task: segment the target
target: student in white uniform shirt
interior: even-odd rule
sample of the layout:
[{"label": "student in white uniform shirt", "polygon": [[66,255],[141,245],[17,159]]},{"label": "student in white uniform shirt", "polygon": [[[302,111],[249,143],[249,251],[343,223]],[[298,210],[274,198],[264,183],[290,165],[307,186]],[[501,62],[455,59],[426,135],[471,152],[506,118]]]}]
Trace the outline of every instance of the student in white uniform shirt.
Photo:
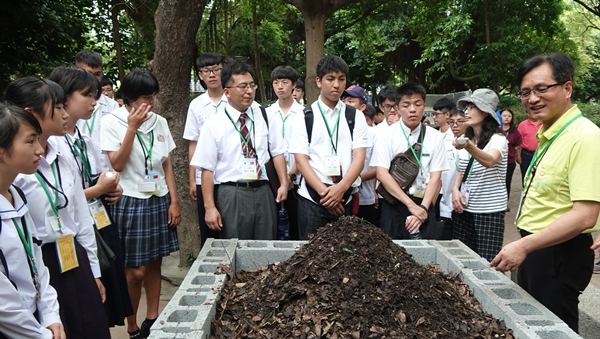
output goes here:
[{"label": "student in white uniform shirt", "polygon": [[19,174],[13,184],[22,189],[28,200],[36,203],[36,208],[30,211],[39,239],[42,243],[42,253],[50,274],[50,284],[57,290],[61,317],[67,337],[78,338],[110,338],[107,319],[102,304],[105,300],[105,290],[101,280],[101,273],[97,255],[97,248],[92,219],[89,213],[77,165],[71,157],[59,154],[57,144],[66,133],[68,115],[64,109],[65,96],[61,87],[52,81],[33,77],[29,77],[15,80],[7,89],[6,99],[34,115],[43,129],[39,139],[43,152],[36,174],[32,175]]},{"label": "student in white uniform shirt", "polygon": [[3,302],[0,306],[0,338],[27,338],[62,339],[66,338],[60,318],[56,291],[49,284],[49,273],[44,263],[40,245],[37,241],[37,231],[26,204],[17,188],[10,185],[19,173],[30,174],[35,173],[43,150],[37,139],[42,131],[37,119],[23,109],[15,106],[7,106],[0,103],[0,257],[2,258],[0,266],[0,298]]},{"label": "student in white uniform shirt", "polygon": [[292,96],[298,81],[298,74],[291,66],[278,66],[271,72],[271,79],[273,88],[278,100],[266,109],[269,119],[273,124],[269,131],[282,139],[285,145],[285,150],[284,154],[290,183],[287,199],[283,204],[288,213],[289,219],[289,234],[290,240],[299,240],[297,212],[298,202],[297,194],[299,179],[299,173],[296,166],[294,156],[289,153],[289,147],[294,121],[296,116],[302,114],[304,107],[295,100]]},{"label": "student in white uniform shirt", "polygon": [[451,99],[444,97],[434,103],[432,117],[433,115],[434,123],[439,129],[440,133],[442,133],[443,139],[450,168],[442,173],[441,179],[442,183],[442,188],[436,204],[439,204],[439,219],[443,221],[444,225],[444,229],[443,240],[449,240],[453,239],[452,228],[452,213],[453,209],[452,202],[452,189],[457,171],[458,154],[452,143],[454,139],[454,134],[448,122],[451,110],[456,107],[455,103]]},{"label": "student in white uniform shirt", "polygon": [[[224,86],[224,91],[229,103],[205,123],[198,142],[202,147],[197,148],[192,160],[191,165],[202,171],[202,191],[206,212],[205,220],[209,228],[220,232],[221,238],[259,239],[271,240],[276,238],[277,230],[277,210],[276,203],[286,200],[288,189],[288,180],[284,156],[285,146],[283,140],[274,133],[270,133],[260,108],[253,105],[256,86],[252,69],[247,63],[234,62],[225,66],[221,71],[221,81]],[[269,157],[269,148],[281,184],[277,191],[277,197],[273,197],[265,167]],[[219,183],[219,188],[216,195],[214,195],[214,183]]]},{"label": "student in white uniform shirt", "polygon": [[[77,126],[82,134],[90,137],[95,149],[100,155],[102,170],[112,168],[109,160],[106,155],[101,153],[101,149],[100,145],[101,141],[100,130],[101,132],[102,117],[111,112],[119,108],[119,104],[117,102],[103,94],[95,101],[97,101],[94,112],[89,119],[82,119],[78,121]],[[100,81],[104,74],[103,69],[103,60],[99,53],[86,50],[77,53],[75,59],[76,66],[89,71]]]},{"label": "student in white uniform shirt", "polygon": [[[351,213],[351,195],[357,192],[360,184],[359,176],[364,164],[366,148],[370,146],[367,134],[367,126],[363,113],[350,106],[349,113],[355,112],[351,119],[347,119],[346,105],[340,99],[344,90],[349,71],[348,64],[338,56],[327,56],[319,61],[316,68],[317,86],[321,89],[319,98],[311,106],[313,116],[312,131],[309,136],[305,115],[298,115],[295,121],[289,153],[294,153],[296,162],[302,177],[301,185],[298,191],[299,197],[298,210],[300,239],[307,240],[309,234],[314,233],[328,222],[335,221],[342,215]],[[348,121],[355,123],[351,134]]]},{"label": "student in white uniform shirt", "polygon": [[[180,221],[180,212],[173,171],[169,154],[175,147],[166,119],[152,112],[159,86],[158,81],[149,71],[134,68],[122,81],[121,90],[125,105],[119,109],[103,117],[102,134],[102,150],[107,153],[113,167],[120,175],[123,195],[111,210],[111,219],[119,226],[130,296],[135,315],[127,316],[127,330],[132,338],[146,338],[149,334],[150,328],[158,316],[158,308],[161,284],[161,268],[162,258],[179,249],[176,228]],[[146,319],[138,328],[136,317],[141,296],[142,281],[146,293],[147,303]]]},{"label": "student in white uniform shirt", "polygon": [[379,104],[379,108],[383,111],[385,118],[382,122],[376,125],[377,130],[376,135],[377,135],[384,129],[392,125],[400,120],[400,115],[398,105],[396,98],[397,87],[388,83],[379,93],[378,96]]},{"label": "student in white uniform shirt", "polygon": [[[446,157],[446,152],[441,133],[430,127],[425,127],[425,136],[422,135],[421,119],[424,111],[426,91],[420,84],[408,83],[398,88],[397,95],[401,119],[399,123],[393,125],[382,132],[375,146],[371,166],[377,167],[377,178],[388,192],[400,202],[395,206],[384,199],[380,199],[381,216],[380,227],[393,239],[408,239],[411,232],[416,232],[429,219],[428,209],[436,208],[435,202],[441,186],[441,173],[449,168]],[[407,192],[403,191],[389,173],[390,161],[398,154],[406,151],[419,141],[422,145],[422,152],[416,156],[420,166],[417,180],[409,187]]]},{"label": "student in white uniform shirt", "polygon": [[[197,147],[199,137],[203,126],[206,121],[217,113],[218,108],[227,104],[228,100],[223,91],[220,74],[223,67],[224,58],[222,54],[209,52],[203,54],[197,58],[196,63],[199,70],[198,75],[202,81],[206,84],[207,91],[192,101],[189,106],[183,137],[184,139],[189,140],[188,153],[188,159],[190,163]],[[192,199],[197,201],[199,226],[202,246],[208,238],[219,238],[219,233],[211,229],[206,225],[205,218],[205,211],[203,198],[201,192],[201,171],[190,165],[189,168],[189,191]],[[215,185],[215,194],[218,187],[218,185]]]},{"label": "student in white uniform shirt", "polygon": [[123,191],[119,183],[119,174],[101,168],[99,153],[95,150],[89,137],[81,133],[75,124],[81,119],[88,119],[93,112],[96,101],[95,97],[99,90],[97,80],[89,71],[73,66],[60,66],[53,70],[49,78],[59,84],[64,91],[66,99],[64,105],[65,111],[69,114],[67,134],[58,141],[58,148],[62,155],[72,158],[77,164],[81,181],[95,227],[98,234],[110,248],[115,255],[115,259],[108,268],[103,269],[101,279],[106,291],[108,302],[104,303],[109,326],[124,325],[125,317],[132,315],[133,311],[127,287],[123,258],[122,248],[117,224],[108,217],[110,206],[115,204],[121,196]]},{"label": "student in white uniform shirt", "polygon": [[[358,201],[359,205],[356,215],[375,225],[379,224],[379,211],[376,207],[376,197],[374,185],[374,180],[376,177],[376,169],[368,166],[372,155],[373,147],[374,130],[370,123],[366,114],[368,98],[363,88],[356,85],[350,85],[344,92],[342,96],[342,101],[347,105],[351,106],[364,113],[365,119],[368,126],[367,133],[370,146],[366,150],[364,166],[360,174],[361,183],[358,194]],[[374,107],[370,106],[374,111]]]}]

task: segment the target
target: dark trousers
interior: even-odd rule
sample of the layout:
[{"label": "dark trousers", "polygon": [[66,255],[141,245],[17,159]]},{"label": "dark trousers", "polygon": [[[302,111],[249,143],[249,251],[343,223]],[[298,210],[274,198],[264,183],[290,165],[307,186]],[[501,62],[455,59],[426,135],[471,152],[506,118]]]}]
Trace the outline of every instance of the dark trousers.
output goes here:
[{"label": "dark trousers", "polygon": [[[389,203],[384,199],[379,199],[381,211],[380,227],[391,239],[410,239],[410,235],[405,226],[406,218],[412,214],[404,204],[400,203],[393,205]],[[416,204],[421,204],[422,199],[413,197],[412,199]]]},{"label": "dark trousers", "polygon": [[[578,312],[579,295],[588,285],[592,276],[594,261],[594,253],[590,248],[593,242],[592,236],[588,234],[581,234],[572,239],[562,243],[535,251],[529,254],[518,269],[518,284],[568,325],[573,331],[578,332],[579,310]],[[521,231],[522,236],[527,236],[526,232]]]},{"label": "dark trousers", "polygon": [[[288,213],[289,221],[289,232],[290,240],[299,240],[298,223],[298,193],[297,195],[298,186],[295,184],[293,189],[288,191],[287,200],[283,204]],[[279,209],[282,206],[278,206]]]},{"label": "dark trousers", "polygon": [[441,217],[441,220],[444,224],[444,231],[443,235],[442,240],[452,240],[453,238],[453,221],[451,218]]},{"label": "dark trousers", "polygon": [[375,208],[374,204],[370,205],[360,205],[357,213],[356,216],[361,218],[365,220],[378,227],[379,227],[380,219],[380,209]]},{"label": "dark trousers", "polygon": [[507,195],[507,199],[511,198],[510,197],[511,184],[514,171],[516,167],[516,162],[512,162],[514,163],[508,163],[507,168],[506,183]]},{"label": "dark trousers", "polygon": [[[205,221],[205,213],[204,202],[201,187],[201,185],[197,185],[197,206],[199,223],[201,242],[201,248],[204,244],[208,238],[212,238],[219,239],[219,232],[211,229],[208,227]],[[219,185],[214,185],[213,199],[216,199],[217,191]]]},{"label": "dark trousers", "polygon": [[[325,225],[329,222],[336,222],[340,217],[332,214],[323,206],[301,196],[298,196],[298,224],[300,240],[308,240],[308,234],[314,234],[321,227]],[[344,215],[351,215],[351,203],[345,204],[345,211]]]},{"label": "dark trousers", "polygon": [[524,178],[527,170],[531,162],[533,157],[534,151],[532,151],[522,148],[521,151],[521,157],[522,161],[520,165],[522,180],[522,184],[524,184]]}]

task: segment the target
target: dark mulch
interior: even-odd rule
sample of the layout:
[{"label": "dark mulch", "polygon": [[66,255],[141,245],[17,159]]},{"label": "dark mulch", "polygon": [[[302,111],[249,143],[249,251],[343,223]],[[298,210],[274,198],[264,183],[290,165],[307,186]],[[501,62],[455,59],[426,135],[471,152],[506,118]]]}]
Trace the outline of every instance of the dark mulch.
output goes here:
[{"label": "dark mulch", "polygon": [[468,287],[457,277],[443,274],[437,267],[420,265],[401,247],[396,245],[379,229],[361,219],[353,217],[342,217],[338,222],[324,226],[299,251],[286,261],[267,266],[262,266],[256,271],[238,272],[233,280],[229,280],[221,295],[215,318],[212,322],[211,338],[503,338],[514,338],[511,331],[499,321],[481,310],[481,306]]}]

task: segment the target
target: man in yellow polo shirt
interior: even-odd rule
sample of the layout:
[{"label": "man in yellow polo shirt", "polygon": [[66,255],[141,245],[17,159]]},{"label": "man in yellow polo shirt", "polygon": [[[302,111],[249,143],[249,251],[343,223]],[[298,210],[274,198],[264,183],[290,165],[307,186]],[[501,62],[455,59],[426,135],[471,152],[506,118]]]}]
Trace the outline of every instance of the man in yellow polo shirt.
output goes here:
[{"label": "man in yellow polo shirt", "polygon": [[578,332],[578,296],[587,286],[591,278],[594,261],[591,232],[600,229],[599,215],[600,207],[600,177],[596,174],[600,165],[600,129],[587,119],[581,116],[581,111],[570,102],[573,91],[574,63],[569,57],[561,53],[554,53],[550,55],[540,55],[527,60],[518,70],[517,79],[520,89],[518,95],[526,109],[543,124],[537,135],[540,142],[525,177],[522,203],[516,222],[522,238],[505,246],[490,265],[500,271],[515,271],[518,267],[518,284],[570,326],[574,331]]}]

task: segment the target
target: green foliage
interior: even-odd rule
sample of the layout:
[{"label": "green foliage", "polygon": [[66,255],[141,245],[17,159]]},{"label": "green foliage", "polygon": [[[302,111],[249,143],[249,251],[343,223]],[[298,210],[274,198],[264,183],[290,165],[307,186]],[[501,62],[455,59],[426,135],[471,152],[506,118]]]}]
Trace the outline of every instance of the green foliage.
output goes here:
[{"label": "green foliage", "polygon": [[186,254],[186,258],[188,261],[193,263],[197,258],[197,256],[193,254],[195,253],[189,252],[187,253]]},{"label": "green foliage", "polygon": [[39,0],[0,0],[0,30],[1,34],[0,45],[0,93],[3,93],[7,85],[16,78],[31,75],[47,76],[50,71],[56,66],[74,63],[74,56],[85,44],[84,34],[87,30],[86,22],[89,17],[92,6],[92,0],[67,0],[61,1]]}]

